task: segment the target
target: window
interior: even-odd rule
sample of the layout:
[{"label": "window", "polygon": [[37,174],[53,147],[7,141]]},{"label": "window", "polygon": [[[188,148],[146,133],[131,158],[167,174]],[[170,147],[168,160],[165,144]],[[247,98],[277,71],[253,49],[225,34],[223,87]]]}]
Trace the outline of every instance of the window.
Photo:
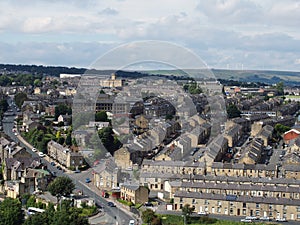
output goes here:
[{"label": "window", "polygon": [[221,206],[222,204],[222,202],[220,201],[218,201],[218,206]]},{"label": "window", "polygon": [[217,210],[218,213],[221,213],[221,207],[218,207]]},{"label": "window", "polygon": [[230,214],[233,214],[233,210],[234,209],[230,208]]},{"label": "window", "polygon": [[256,208],[260,208],[260,204],[258,203],[256,203]]},{"label": "window", "polygon": [[243,215],[246,215],[246,209],[243,209],[242,212]]},{"label": "window", "polygon": [[297,219],[300,219],[300,214],[297,214]]},{"label": "window", "polygon": [[180,198],[180,202],[183,202],[183,200],[184,199]]},{"label": "window", "polygon": [[246,208],[246,203],[243,203],[243,208]]},{"label": "window", "polygon": [[269,207],[270,211],[271,210],[273,209],[273,205],[270,204]]},{"label": "window", "polygon": [[260,215],[260,211],[258,210],[256,210],[255,215],[258,216]]},{"label": "window", "polygon": [[209,204],[209,201],[207,200],[206,199],[204,204],[207,205]]},{"label": "window", "polygon": [[192,203],[195,204],[196,202],[196,200],[194,199],[192,199]]}]

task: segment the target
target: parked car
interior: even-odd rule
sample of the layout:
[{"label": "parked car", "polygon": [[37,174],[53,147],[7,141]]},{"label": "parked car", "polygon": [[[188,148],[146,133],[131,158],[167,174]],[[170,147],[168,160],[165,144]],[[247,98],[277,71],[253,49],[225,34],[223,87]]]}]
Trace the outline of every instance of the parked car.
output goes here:
[{"label": "parked car", "polygon": [[147,207],[153,207],[153,204],[150,202],[145,202],[144,206],[145,205]]},{"label": "parked car", "polygon": [[270,221],[270,218],[268,217],[260,217],[260,220],[263,221]]},{"label": "parked car", "polygon": [[53,162],[50,163],[51,166],[55,166],[55,163]]},{"label": "parked car", "polygon": [[197,215],[204,215],[205,216],[209,214],[206,212],[201,211],[197,213],[199,214]]},{"label": "parked car", "polygon": [[75,170],[74,173],[80,173],[82,171],[78,170]]},{"label": "parked car", "polygon": [[108,202],[107,205],[111,207],[116,207],[116,205],[112,202]]},{"label": "parked car", "polygon": [[129,225],[135,225],[135,221],[134,220],[130,220],[129,223]]},{"label": "parked car", "polygon": [[287,222],[287,219],[285,218],[278,218],[277,217],[276,222]]},{"label": "parked car", "polygon": [[258,218],[254,216],[246,216],[245,219],[250,220],[257,220]]},{"label": "parked car", "polygon": [[63,169],[58,165],[55,167],[59,170]]},{"label": "parked car", "polygon": [[90,183],[91,182],[90,178],[86,178],[85,181],[86,183]]},{"label": "parked car", "polygon": [[37,154],[41,157],[44,157],[46,155],[42,152],[40,152]]},{"label": "parked car", "polygon": [[241,219],[240,222],[248,223],[252,223],[253,221],[249,219]]}]

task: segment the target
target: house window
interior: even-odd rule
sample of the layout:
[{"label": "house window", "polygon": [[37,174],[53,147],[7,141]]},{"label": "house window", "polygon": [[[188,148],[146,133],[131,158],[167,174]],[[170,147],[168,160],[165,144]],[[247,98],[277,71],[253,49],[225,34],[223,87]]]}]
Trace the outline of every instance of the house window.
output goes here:
[{"label": "house window", "polygon": [[222,202],[220,201],[218,201],[218,206],[221,206],[222,204]]},{"label": "house window", "polygon": [[234,209],[230,208],[230,214],[233,214],[233,210]]},{"label": "house window", "polygon": [[260,211],[258,210],[257,209],[255,213],[257,217],[258,216],[260,215]]},{"label": "house window", "polygon": [[243,215],[246,215],[246,209],[243,209],[242,212]]},{"label": "house window", "polygon": [[209,201],[207,200],[206,199],[204,204],[207,205],[209,204]]},{"label": "house window", "polygon": [[192,203],[195,204],[196,203],[195,199],[192,199]]},{"label": "house window", "polygon": [[269,207],[270,211],[271,210],[273,209],[273,205],[270,204]]},{"label": "house window", "polygon": [[300,206],[297,207],[297,212],[300,212]]},{"label": "house window", "polygon": [[243,203],[243,208],[246,208],[246,203]]},{"label": "house window", "polygon": [[297,219],[300,219],[300,214],[297,214]]},{"label": "house window", "polygon": [[256,208],[260,208],[260,204],[258,203],[256,203]]},{"label": "house window", "polygon": [[180,202],[183,202],[183,200],[184,199],[180,198]]},{"label": "house window", "polygon": [[221,213],[221,208],[219,206],[217,209],[218,214],[219,213]]}]

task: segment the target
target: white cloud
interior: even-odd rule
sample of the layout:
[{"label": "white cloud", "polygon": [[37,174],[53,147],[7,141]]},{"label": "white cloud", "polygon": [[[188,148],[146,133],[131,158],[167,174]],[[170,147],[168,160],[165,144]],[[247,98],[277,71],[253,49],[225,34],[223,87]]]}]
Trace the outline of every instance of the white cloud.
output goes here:
[{"label": "white cloud", "polygon": [[[233,65],[242,64],[257,68],[265,68],[300,69],[296,59],[300,59],[300,5],[298,0],[275,1],[269,0],[262,1],[258,0],[190,0],[186,1],[162,0],[145,1],[131,0],[118,1],[70,0],[62,1],[34,0],[30,1],[22,0],[0,1],[0,58],[2,62],[12,62],[17,63],[33,61],[37,61],[49,64],[83,65],[94,60],[97,55],[98,50],[102,51],[119,43],[136,40],[155,39],[159,40],[172,41],[185,46],[196,52],[212,67],[225,67],[229,64]],[[99,44],[98,41],[106,43],[110,42],[114,44]],[[28,54],[27,51],[31,52],[29,46],[32,50],[32,54]]]}]

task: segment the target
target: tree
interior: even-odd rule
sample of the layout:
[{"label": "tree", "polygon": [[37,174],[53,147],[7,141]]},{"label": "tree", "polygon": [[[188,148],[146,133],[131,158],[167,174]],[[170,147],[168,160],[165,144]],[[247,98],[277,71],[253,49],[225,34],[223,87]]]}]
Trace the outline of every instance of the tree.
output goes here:
[{"label": "tree", "polygon": [[61,196],[66,196],[70,195],[75,188],[75,186],[72,180],[68,177],[62,176],[64,177],[59,177],[55,178],[50,184],[49,183],[48,190],[52,195],[57,197],[58,201]]},{"label": "tree", "polygon": [[278,90],[278,95],[283,95],[284,93],[284,85],[283,81],[281,81],[277,83],[276,86],[275,85],[277,92]]},{"label": "tree", "polygon": [[149,224],[153,221],[156,216],[153,210],[149,209],[146,209],[146,210],[142,212],[142,218],[143,222],[147,223],[148,224]]},{"label": "tree", "polygon": [[237,107],[237,106],[233,104],[229,104],[231,105],[227,106],[226,111],[227,109],[228,118],[231,118],[240,117],[241,113],[241,112]]},{"label": "tree", "polygon": [[17,199],[7,198],[2,202],[0,204],[0,225],[17,225],[22,224],[23,220],[23,215],[21,207],[21,202]]},{"label": "tree", "polygon": [[195,208],[190,206],[189,204],[185,204],[182,208],[182,214],[184,217],[185,220],[187,218],[188,220],[189,217],[195,209]]},{"label": "tree", "polygon": [[68,134],[66,138],[65,143],[67,146],[71,146],[72,144],[72,139],[71,134]]},{"label": "tree", "polygon": [[55,119],[57,120],[60,115],[70,115],[72,114],[72,110],[71,107],[68,106],[64,104],[60,104],[56,106],[55,109]]},{"label": "tree", "polygon": [[107,122],[108,120],[107,115],[105,111],[100,111],[96,113],[95,116],[95,121],[98,122]]},{"label": "tree", "polygon": [[28,100],[27,94],[23,92],[19,92],[21,93],[17,93],[14,98],[14,100],[16,104],[20,109],[22,105],[23,105],[24,101]]}]

